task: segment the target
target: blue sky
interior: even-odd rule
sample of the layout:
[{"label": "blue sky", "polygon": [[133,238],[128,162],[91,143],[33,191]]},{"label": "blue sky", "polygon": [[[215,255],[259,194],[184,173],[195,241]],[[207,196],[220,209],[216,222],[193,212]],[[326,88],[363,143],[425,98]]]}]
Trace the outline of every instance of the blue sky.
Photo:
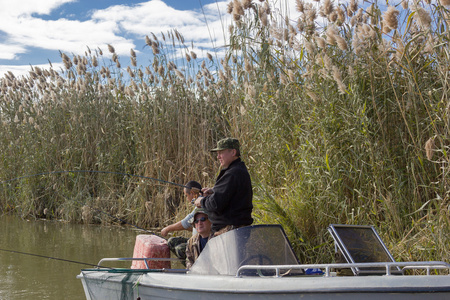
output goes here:
[{"label": "blue sky", "polygon": [[209,0],[152,0],[148,1],[120,0],[0,0],[0,78],[7,71],[11,71],[17,76],[26,74],[31,69],[30,65],[49,68],[49,60],[56,71],[61,65],[59,50],[69,55],[84,55],[88,48],[93,49],[100,48],[108,55],[107,44],[112,44],[119,56],[128,57],[132,48],[136,51],[138,59],[142,58],[142,63],[150,51],[145,45],[145,36],[153,33],[159,36],[161,32],[167,33],[170,29],[176,29],[184,36],[186,45],[193,43],[195,52],[200,56],[211,50],[213,45],[222,46],[225,42],[224,34],[231,23],[230,16],[226,14],[226,7],[229,1]]}]

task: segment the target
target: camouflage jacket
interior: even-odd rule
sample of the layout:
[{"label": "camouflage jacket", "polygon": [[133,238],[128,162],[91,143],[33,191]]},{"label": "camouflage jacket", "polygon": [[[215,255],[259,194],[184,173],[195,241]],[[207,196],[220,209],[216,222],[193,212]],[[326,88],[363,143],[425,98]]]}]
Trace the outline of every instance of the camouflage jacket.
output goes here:
[{"label": "camouflage jacket", "polygon": [[[186,269],[190,269],[200,254],[200,235],[197,233],[188,240],[186,248]],[[208,238],[208,242],[214,236],[212,232]]]}]

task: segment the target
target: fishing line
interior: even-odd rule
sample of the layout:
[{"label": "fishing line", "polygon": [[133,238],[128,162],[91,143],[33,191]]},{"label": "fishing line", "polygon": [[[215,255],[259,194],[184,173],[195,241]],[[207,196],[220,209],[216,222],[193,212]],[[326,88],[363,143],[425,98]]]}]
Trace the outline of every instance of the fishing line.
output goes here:
[{"label": "fishing line", "polygon": [[67,262],[77,264],[92,266],[100,268],[105,268],[109,269],[114,270],[114,268],[106,267],[95,264],[88,263],[77,261],[59,258],[48,256],[30,253],[18,251],[13,250],[3,249],[0,248],[0,251],[8,252],[12,253],[25,255],[32,256],[49,259]]},{"label": "fishing line", "polygon": [[[90,173],[113,174],[120,175],[139,178],[146,179],[154,180],[159,182],[171,184],[180,187],[191,189],[190,187],[176,183],[160,179],[144,176],[126,173],[106,171],[86,170],[63,170],[61,171],[57,171],[45,172],[29,175],[22,176],[14,178],[8,180],[0,181],[0,184],[10,183],[10,182],[27,178],[46,175],[68,173]],[[67,262],[70,263],[92,266],[99,268],[105,268],[109,269],[114,270],[114,268],[106,267],[95,264],[88,263],[77,261],[65,259],[42,255],[0,248],[0,251],[31,256],[49,259]],[[87,206],[96,211],[106,215],[121,222],[162,238],[162,237],[153,232],[122,220],[122,219],[107,213],[99,209],[90,206],[86,204],[82,204]]]},{"label": "fishing line", "polygon": [[112,215],[105,212],[101,210],[90,206],[86,204],[83,204],[98,212],[106,215],[114,219],[123,223],[134,227],[138,229],[159,237],[163,238],[163,237],[153,232],[138,226],[127,222],[118,217]]}]

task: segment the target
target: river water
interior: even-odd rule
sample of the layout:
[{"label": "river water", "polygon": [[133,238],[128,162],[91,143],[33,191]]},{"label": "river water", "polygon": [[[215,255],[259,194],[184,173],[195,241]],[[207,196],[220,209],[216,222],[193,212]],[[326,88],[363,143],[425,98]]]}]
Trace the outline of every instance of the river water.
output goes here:
[{"label": "river water", "polygon": [[[136,235],[143,234],[128,227],[69,224],[57,221],[35,220],[26,221],[14,216],[0,215],[0,300],[33,299],[64,299],[79,300],[86,299],[80,280],[76,278],[82,268],[91,268],[92,266],[80,264],[85,263],[96,265],[102,257],[132,257]],[[15,251],[73,261],[69,262],[10,252]],[[120,267],[130,267],[125,264]]]}]

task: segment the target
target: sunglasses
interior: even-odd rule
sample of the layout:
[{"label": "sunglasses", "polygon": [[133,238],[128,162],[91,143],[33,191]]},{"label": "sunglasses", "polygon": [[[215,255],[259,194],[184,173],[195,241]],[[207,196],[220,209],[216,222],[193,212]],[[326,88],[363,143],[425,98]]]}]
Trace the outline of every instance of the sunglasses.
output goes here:
[{"label": "sunglasses", "polygon": [[201,221],[202,222],[204,222],[209,219],[206,217],[201,217],[201,218],[194,220],[194,224],[196,224]]}]

